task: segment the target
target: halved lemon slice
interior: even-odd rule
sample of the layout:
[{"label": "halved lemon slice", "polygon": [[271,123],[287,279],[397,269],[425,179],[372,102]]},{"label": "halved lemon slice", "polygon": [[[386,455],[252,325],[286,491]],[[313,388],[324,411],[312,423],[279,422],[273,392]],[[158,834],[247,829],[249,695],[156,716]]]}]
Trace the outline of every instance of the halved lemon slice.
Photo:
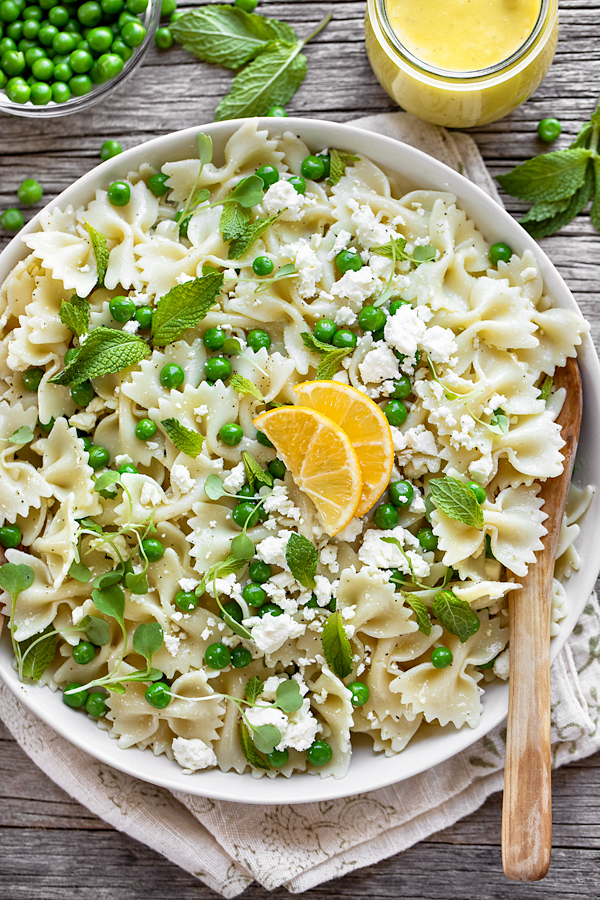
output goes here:
[{"label": "halved lemon slice", "polygon": [[343,430],[328,417],[312,409],[300,406],[277,408],[263,413],[254,420],[254,425],[270,439],[300,489],[309,496],[317,508],[327,533],[332,536],[342,530],[354,517],[362,495],[362,475],[359,460],[350,440]]},{"label": "halved lemon slice", "polygon": [[323,414],[340,426],[347,435],[358,457],[362,472],[363,484],[362,496],[356,512],[356,516],[362,516],[373,506],[388,485],[394,461],[394,450],[390,427],[386,417],[378,406],[364,394],[355,388],[339,382],[322,380],[302,383],[296,386],[294,390],[303,406],[309,407]]}]

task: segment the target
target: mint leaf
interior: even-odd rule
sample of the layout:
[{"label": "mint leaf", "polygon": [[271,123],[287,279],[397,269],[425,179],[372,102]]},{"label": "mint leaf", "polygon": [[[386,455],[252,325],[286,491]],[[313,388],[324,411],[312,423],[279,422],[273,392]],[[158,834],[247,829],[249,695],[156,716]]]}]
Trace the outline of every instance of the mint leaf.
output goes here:
[{"label": "mint leaf", "polygon": [[432,606],[433,613],[447,631],[459,637],[460,641],[464,643],[468,638],[477,632],[480,626],[480,621],[467,602],[458,598],[450,591],[440,590],[435,596]]},{"label": "mint leaf", "polygon": [[336,348],[333,352],[324,357],[317,368],[316,376],[316,380],[331,380],[340,368],[341,362],[349,353],[353,352],[351,348]]},{"label": "mint leaf", "polygon": [[89,329],[90,308],[89,303],[86,299],[73,295],[69,301],[62,301],[59,310],[59,317],[62,323],[77,337],[81,337],[87,333]]},{"label": "mint leaf", "polygon": [[215,121],[237,118],[266,115],[272,106],[285,106],[293,96],[305,77],[307,68],[306,57],[300,52],[305,42],[290,43],[277,41],[268,46],[234,78],[230,91],[220,102],[215,113]]},{"label": "mint leaf", "polygon": [[250,394],[260,401],[264,401],[264,396],[258,387],[253,382],[237,373],[233,373],[230,378],[229,385],[242,394],[246,393]]},{"label": "mint leaf", "polygon": [[123,331],[100,327],[89,333],[73,361],[68,364],[63,371],[50,379],[51,382],[62,385],[76,385],[84,381],[122,370],[138,363],[149,356],[151,351],[146,342],[138,337]]},{"label": "mint leaf", "polygon": [[353,667],[351,646],[344,629],[341,613],[337,610],[327,618],[324,624],[322,634],[322,645],[325,658],[333,672],[341,679],[349,675]]},{"label": "mint leaf", "polygon": [[224,277],[222,273],[212,273],[175,286],[160,299],[154,311],[152,325],[152,341],[157,346],[164,346],[176,340],[187,330],[198,324],[208,313],[222,289]]},{"label": "mint leaf", "polygon": [[194,459],[200,454],[203,444],[204,438],[201,434],[183,425],[173,416],[161,421],[161,423],[167,435],[177,448],[179,450]]},{"label": "mint leaf", "polygon": [[34,570],[29,566],[25,564],[4,563],[0,568],[0,586],[7,591],[15,602],[20,594],[32,585],[34,578]]},{"label": "mint leaf", "polygon": [[250,210],[237,204],[226,204],[223,209],[220,220],[220,228],[224,241],[230,241],[240,236],[252,218],[252,214]]},{"label": "mint leaf", "polygon": [[353,162],[360,161],[360,157],[354,155],[347,152],[333,148],[329,151],[330,161],[330,173],[328,179],[328,184],[332,186],[337,185],[344,174],[348,165]]},{"label": "mint leaf", "polygon": [[318,553],[311,541],[299,534],[292,534],[288,540],[286,547],[286,561],[294,578],[304,587],[309,588],[314,587],[318,558]]},{"label": "mint leaf", "polygon": [[125,600],[123,589],[117,584],[92,591],[92,600],[100,612],[113,618],[123,627],[124,620]]},{"label": "mint leaf", "polygon": [[249,704],[254,705],[259,696],[263,693],[264,686],[263,682],[257,676],[253,676],[246,684],[245,689],[245,698]]},{"label": "mint leaf", "polygon": [[230,242],[229,251],[229,259],[236,260],[241,258],[244,254],[252,245],[270,226],[281,215],[281,211],[267,218],[258,218],[254,221],[246,225],[239,235]]},{"label": "mint leaf", "polygon": [[578,148],[551,152],[529,160],[518,166],[510,172],[496,177],[501,186],[508,193],[528,202],[547,201],[554,201],[569,197],[583,185],[586,174],[587,164],[593,152],[586,148]]},{"label": "mint leaf", "polygon": [[457,479],[450,476],[446,476],[441,478],[431,479],[429,485],[431,495],[438,509],[451,518],[459,521],[468,526],[482,531],[484,522],[482,509],[473,490],[467,485]]},{"label": "mint leaf", "polygon": [[586,170],[584,183],[570,198],[544,203],[536,203],[520,221],[531,235],[538,240],[554,233],[564,227],[579,213],[585,209],[594,192],[594,167],[590,160]]},{"label": "mint leaf", "polygon": [[270,472],[264,471],[260,465],[248,451],[242,451],[242,459],[246,474],[246,478],[251,488],[254,488],[255,483],[271,488],[273,485],[273,477]]},{"label": "mint leaf", "polygon": [[145,658],[149,669],[151,668],[151,664],[152,656],[159,650],[163,643],[164,636],[162,626],[157,622],[143,623],[138,626],[134,632],[133,637],[133,647],[134,651]]},{"label": "mint leaf", "polygon": [[86,637],[93,643],[98,646],[104,646],[108,644],[110,640],[110,630],[108,624],[105,620],[95,616],[86,616],[80,623],[81,630],[85,633]]},{"label": "mint leaf", "polygon": [[58,635],[50,624],[41,635],[37,634],[19,643],[22,661],[22,676],[38,681],[53,660],[56,652]]},{"label": "mint leaf", "polygon": [[185,49],[204,61],[234,69],[240,68],[264,50],[270,41],[279,40],[290,42],[296,41],[297,37],[292,27],[275,19],[270,19],[257,14],[249,14],[238,8],[228,5],[210,5],[186,13],[170,26],[174,39],[183,44]]},{"label": "mint leaf", "polygon": [[537,398],[546,402],[551,394],[553,385],[553,377],[549,375],[546,375],[541,385],[540,389],[540,393]]},{"label": "mint leaf", "polygon": [[276,698],[274,705],[286,713],[293,713],[297,711],[302,707],[303,701],[298,682],[292,678],[279,684],[276,691]]},{"label": "mint leaf", "polygon": [[405,603],[410,607],[413,613],[420,632],[428,636],[430,635],[432,626],[427,606],[421,599],[414,594],[410,593],[404,596]]},{"label": "mint leaf", "polygon": [[68,574],[75,580],[81,583],[88,583],[91,578],[91,571],[84,563],[74,561],[70,566]]},{"label": "mint leaf", "polygon": [[315,337],[315,335],[311,332],[302,332],[300,335],[306,347],[315,352],[322,354],[328,354],[335,352],[336,348],[331,345],[321,341]]},{"label": "mint leaf", "polygon": [[96,231],[88,222],[84,222],[91,240],[94,253],[96,259],[97,271],[97,287],[104,287],[104,280],[108,266],[110,253],[107,246],[107,238],[103,233]]},{"label": "mint leaf", "polygon": [[27,444],[34,440],[35,434],[29,426],[21,426],[10,436],[9,440],[13,443],[21,445]]},{"label": "mint leaf", "polygon": [[258,752],[253,742],[250,730],[244,722],[240,721],[239,726],[239,730],[240,746],[245,757],[254,768],[269,770],[271,766]]}]

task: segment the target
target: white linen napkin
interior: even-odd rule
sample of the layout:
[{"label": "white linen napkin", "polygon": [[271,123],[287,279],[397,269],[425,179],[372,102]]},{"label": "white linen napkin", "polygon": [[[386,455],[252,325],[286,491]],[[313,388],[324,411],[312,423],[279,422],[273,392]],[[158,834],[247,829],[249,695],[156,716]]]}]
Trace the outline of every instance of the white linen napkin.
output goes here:
[{"label": "white linen napkin", "polygon": [[[257,806],[210,800],[154,787],[100,763],[65,740],[29,712],[3,685],[0,689],[0,715],[24,751],[61,788],[108,823],[156,850],[225,897],[234,897],[255,881],[270,890],[282,886],[296,893],[398,853],[476,810],[490,794],[502,788],[505,745],[505,726],[499,726],[481,741],[435,768],[396,785],[354,797],[328,802],[290,806]],[[600,607],[593,593],[571,637],[552,668],[552,721],[553,763],[554,767],[590,755],[600,748],[600,706],[596,695],[600,678]],[[412,144],[460,171],[499,201],[496,189],[473,140],[468,135],[448,132],[400,112],[360,119],[355,124]]]}]

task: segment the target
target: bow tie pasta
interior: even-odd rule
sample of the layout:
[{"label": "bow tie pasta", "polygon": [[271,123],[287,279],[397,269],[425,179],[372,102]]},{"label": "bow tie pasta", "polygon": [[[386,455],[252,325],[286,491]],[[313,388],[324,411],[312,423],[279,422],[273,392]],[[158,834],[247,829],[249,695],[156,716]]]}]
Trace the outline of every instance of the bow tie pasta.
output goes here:
[{"label": "bow tie pasta", "polygon": [[[576,353],[589,326],[575,311],[551,307],[535,257],[488,243],[450,193],[416,190],[402,195],[393,179],[367,159],[334,148],[311,151],[292,133],[275,140],[248,119],[228,142],[219,160],[207,135],[198,135],[196,156],[128,174],[124,205],[111,203],[107,184],[83,207],[46,212],[39,231],[24,237],[28,253],[0,288],[0,541],[7,555],[0,576],[19,677],[62,690],[65,704],[92,717],[124,747],[150,748],[190,774],[207,768],[272,777],[306,771],[342,778],[351,763],[353,734],[368,735],[376,752],[399,754],[420,727],[477,727],[488,681],[508,677],[508,594],[532,564],[546,530],[541,485],[562,471],[559,413],[566,393],[553,388],[552,373]],[[581,564],[574,542],[592,490],[573,489],[562,529],[554,589],[553,633],[568,610],[564,581]]]}]

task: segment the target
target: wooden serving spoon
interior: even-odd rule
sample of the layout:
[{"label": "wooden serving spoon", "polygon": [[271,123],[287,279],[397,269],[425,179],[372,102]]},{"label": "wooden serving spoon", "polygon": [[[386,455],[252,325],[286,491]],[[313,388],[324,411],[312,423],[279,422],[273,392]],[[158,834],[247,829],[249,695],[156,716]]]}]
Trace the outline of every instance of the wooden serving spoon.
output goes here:
[{"label": "wooden serving spoon", "polygon": [[562,519],[567,497],[580,429],[582,410],[582,390],[580,374],[576,359],[569,359],[566,366],[555,373],[554,388],[566,387],[567,397],[557,421],[562,427],[564,466],[562,474],[545,482],[541,494],[548,517],[544,524],[547,529],[543,548],[521,582],[522,588],[509,594],[510,638],[510,670],[508,726],[502,822],[502,851],[504,872],[508,878],[519,881],[534,881],[545,877],[550,863],[552,830],[551,809],[550,678],[550,636],[552,581]]}]

